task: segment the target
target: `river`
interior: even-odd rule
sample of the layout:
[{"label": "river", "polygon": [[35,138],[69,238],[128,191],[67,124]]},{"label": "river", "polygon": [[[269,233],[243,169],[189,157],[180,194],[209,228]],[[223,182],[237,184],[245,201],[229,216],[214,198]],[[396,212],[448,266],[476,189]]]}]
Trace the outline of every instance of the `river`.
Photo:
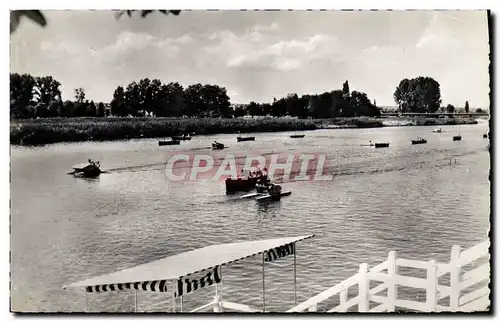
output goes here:
[{"label": "river", "polygon": [[[441,134],[431,133],[431,127],[403,127],[368,129],[343,129],[308,131],[304,139],[289,139],[290,133],[255,133],[256,141],[236,143],[235,135],[200,136],[176,146],[158,146],[157,139],[105,142],[66,143],[35,147],[11,146],[11,310],[34,312],[82,311],[85,306],[84,291],[71,289],[63,290],[63,285],[211,244],[246,240],[315,234],[315,238],[297,243],[297,279],[300,302],[356,273],[360,263],[376,264],[385,260],[389,251],[396,250],[399,256],[414,259],[447,261],[453,243],[467,248],[485,239],[489,228],[490,196],[488,140],[481,137],[489,130],[487,121],[475,125],[445,126]],[[294,193],[278,202],[260,206],[254,200],[239,200],[237,196],[226,196],[223,183],[209,180],[174,182],[165,177],[165,162],[173,153],[198,151],[215,140],[230,146],[226,151],[204,151],[219,158],[228,153],[239,155],[321,151],[333,165],[327,169],[334,177],[332,181],[284,182],[282,187]],[[261,306],[261,283],[260,258],[253,258],[224,269],[224,296],[234,302]],[[266,275],[266,306],[267,310],[282,311],[293,306],[293,269],[270,268]],[[133,292],[89,294],[88,300],[91,311],[132,311],[134,306]],[[66,174],[74,164],[85,162],[89,158],[100,160],[101,167],[111,171],[95,180],[78,179]],[[139,295],[138,306],[140,311],[160,311],[170,309],[170,299],[163,294],[146,294]],[[184,302],[185,310],[207,302],[210,294],[202,291],[203,298],[188,294]],[[368,140],[392,142],[388,149],[367,148]],[[418,136],[428,138],[428,144],[412,145],[408,142]],[[451,141],[458,132],[462,135],[462,141]]]}]

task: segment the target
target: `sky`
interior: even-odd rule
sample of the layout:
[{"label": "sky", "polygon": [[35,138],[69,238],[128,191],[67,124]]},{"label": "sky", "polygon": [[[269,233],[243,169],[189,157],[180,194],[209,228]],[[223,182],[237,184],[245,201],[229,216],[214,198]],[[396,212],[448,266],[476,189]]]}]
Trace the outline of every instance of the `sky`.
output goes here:
[{"label": "sky", "polygon": [[11,35],[11,72],[26,73],[36,76],[51,75],[62,83],[63,100],[74,99],[74,88],[83,87],[89,100],[109,102],[116,88],[144,78],[157,78],[165,83],[176,81],[186,87],[193,83],[214,84],[226,87],[232,103],[270,102],[291,93],[316,94],[341,88],[344,81],[349,80],[350,89],[364,92],[380,106],[394,106],[393,93],[401,79],[422,76],[434,77],[441,85],[442,105],[452,104],[461,108],[467,99],[472,108],[489,107],[489,49],[487,11],[197,11],[184,11],[178,16],[165,16],[156,12],[143,19],[137,14],[116,19],[112,11],[44,11],[49,26],[42,28],[24,19],[17,31]]}]

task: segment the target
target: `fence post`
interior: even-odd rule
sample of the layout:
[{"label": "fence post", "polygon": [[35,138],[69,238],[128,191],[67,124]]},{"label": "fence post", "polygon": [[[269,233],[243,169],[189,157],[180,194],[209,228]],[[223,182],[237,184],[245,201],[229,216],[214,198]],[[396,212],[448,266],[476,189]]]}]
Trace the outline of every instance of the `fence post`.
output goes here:
[{"label": "fence post", "polygon": [[437,286],[438,282],[437,271],[437,265],[435,260],[429,260],[427,267],[427,279],[426,296],[426,300],[427,308],[428,312],[435,312],[437,307]]},{"label": "fence post", "polygon": [[388,257],[388,282],[387,301],[386,308],[387,312],[395,312],[395,305],[397,298],[397,276],[398,272],[396,258],[397,255],[395,251],[390,251]]},{"label": "fence post", "polygon": [[359,278],[358,291],[359,297],[358,312],[368,312],[369,308],[369,297],[368,299],[369,292],[368,265],[367,263],[362,263],[364,264],[360,264],[359,273]]},{"label": "fence post", "polygon": [[338,311],[342,312],[346,312],[348,308],[345,307],[345,305],[347,301],[348,292],[348,288],[344,288],[342,285],[342,290],[341,290],[339,295],[340,301],[339,305],[340,310]]},{"label": "fence post", "polygon": [[452,246],[450,262],[449,266],[450,270],[450,293],[449,297],[450,301],[450,308],[451,312],[457,312],[459,308],[460,286],[461,267],[459,262],[461,250],[461,246],[457,245]]}]

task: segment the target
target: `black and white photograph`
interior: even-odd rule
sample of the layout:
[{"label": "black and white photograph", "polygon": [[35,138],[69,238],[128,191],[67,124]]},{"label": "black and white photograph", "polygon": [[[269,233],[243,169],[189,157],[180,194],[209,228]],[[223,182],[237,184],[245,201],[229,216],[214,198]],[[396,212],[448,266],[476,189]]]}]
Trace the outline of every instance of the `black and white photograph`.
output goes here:
[{"label": "black and white photograph", "polygon": [[10,10],[10,169],[10,312],[15,313],[306,313],[491,313],[492,167],[492,33],[494,14],[491,10],[363,10],[317,9],[204,10],[176,9],[58,10]]}]

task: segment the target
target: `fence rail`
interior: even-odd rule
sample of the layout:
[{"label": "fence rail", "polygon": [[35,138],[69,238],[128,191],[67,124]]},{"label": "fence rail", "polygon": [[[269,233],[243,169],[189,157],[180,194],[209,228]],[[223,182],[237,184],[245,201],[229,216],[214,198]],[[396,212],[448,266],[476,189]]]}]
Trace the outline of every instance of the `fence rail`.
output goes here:
[{"label": "fence rail", "polygon": [[[316,312],[319,304],[338,295],[340,304],[325,312],[345,312],[357,304],[359,312],[393,312],[398,308],[406,309],[424,312],[436,312],[443,311],[460,312],[483,311],[488,309],[490,305],[489,295],[490,291],[489,286],[479,285],[490,280],[489,249],[490,242],[487,240],[463,251],[456,245],[452,247],[449,263],[439,263],[434,260],[424,261],[397,258],[396,251],[389,252],[387,260],[370,269],[367,263],[360,264],[358,273],[338,284],[301,303],[286,312]],[[425,290],[425,302],[398,298],[398,286],[402,286]],[[398,267],[406,267],[426,270],[426,278],[398,275]],[[348,289],[354,285],[358,285],[358,295],[348,300]],[[465,266],[473,264],[478,260],[487,260],[479,266],[466,271]],[[449,273],[449,285],[439,284],[439,278]],[[377,281],[383,283],[370,289],[370,281]],[[449,301],[448,305],[437,304],[447,297]],[[387,296],[382,296],[377,294],[387,289]],[[378,304],[370,309],[370,301]]]}]

